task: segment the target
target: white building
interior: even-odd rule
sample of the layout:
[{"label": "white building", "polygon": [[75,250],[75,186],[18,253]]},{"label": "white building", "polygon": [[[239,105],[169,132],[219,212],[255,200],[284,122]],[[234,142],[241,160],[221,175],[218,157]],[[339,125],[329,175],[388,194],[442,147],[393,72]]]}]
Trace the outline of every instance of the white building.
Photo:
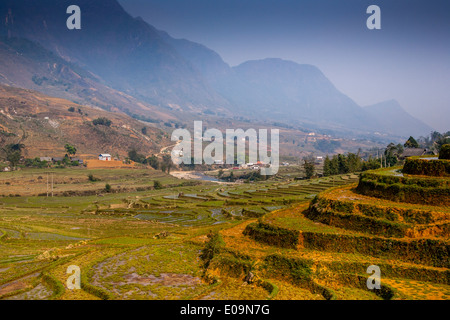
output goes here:
[{"label": "white building", "polygon": [[99,160],[104,161],[111,161],[112,158],[110,154],[100,154],[99,156]]}]

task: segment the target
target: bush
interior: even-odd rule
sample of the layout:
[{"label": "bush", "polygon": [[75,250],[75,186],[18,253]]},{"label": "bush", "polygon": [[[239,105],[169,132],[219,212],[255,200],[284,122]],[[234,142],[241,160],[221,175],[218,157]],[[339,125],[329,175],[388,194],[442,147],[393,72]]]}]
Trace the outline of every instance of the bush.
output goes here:
[{"label": "bush", "polygon": [[88,176],[88,180],[92,182],[101,181],[101,179],[94,177],[93,174],[89,174]]},{"label": "bush", "polygon": [[439,153],[439,159],[441,159],[450,160],[450,144],[446,144],[442,146]]},{"label": "bush", "polygon": [[106,184],[105,187],[105,192],[110,193],[112,190],[111,186],[108,184]]},{"label": "bush", "polygon": [[105,126],[110,127],[112,123],[111,120],[108,119],[104,117],[102,117],[100,118],[94,119],[93,122],[94,125],[101,125]]},{"label": "bush", "polygon": [[[408,158],[406,161],[402,172],[407,174],[418,175],[436,176],[441,177],[445,176],[450,175],[450,160],[427,160],[415,158]],[[444,156],[446,156],[446,152],[444,148]]]},{"label": "bush", "polygon": [[155,180],[154,183],[154,188],[157,190],[163,189],[164,188],[161,182],[157,180]]}]

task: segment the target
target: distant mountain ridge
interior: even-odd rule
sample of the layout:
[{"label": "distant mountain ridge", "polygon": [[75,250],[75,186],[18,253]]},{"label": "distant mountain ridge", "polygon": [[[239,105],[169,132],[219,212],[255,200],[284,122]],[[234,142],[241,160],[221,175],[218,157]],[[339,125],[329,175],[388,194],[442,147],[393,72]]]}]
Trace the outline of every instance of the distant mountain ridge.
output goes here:
[{"label": "distant mountain ridge", "polygon": [[[0,35],[29,39],[38,43],[56,56],[70,64],[66,70],[78,70],[76,80],[63,74],[51,73],[55,83],[73,81],[83,87],[71,92],[62,86],[51,89],[61,96],[69,93],[91,103],[101,101],[100,106],[116,106],[129,114],[136,113],[167,117],[176,116],[177,111],[200,115],[206,111],[233,117],[243,116],[261,120],[277,120],[296,125],[307,124],[345,130],[356,130],[366,133],[381,130],[397,135],[411,135],[401,128],[419,128],[425,134],[429,133],[427,126],[417,126],[419,120],[404,116],[397,119],[397,126],[392,126],[386,117],[380,117],[367,108],[362,108],[336,88],[317,67],[279,59],[268,59],[246,62],[233,68],[223,61],[219,54],[200,44],[183,39],[174,39],[168,33],[158,30],[140,18],[132,18],[116,0],[78,0],[77,4],[82,8],[82,30],[70,31],[65,27],[67,7],[73,3],[69,0],[54,1],[50,0],[4,0],[0,5],[0,31]],[[0,82],[7,83],[15,66],[7,66],[0,70]],[[22,79],[8,83],[39,90],[32,82]],[[28,64],[28,77],[32,77],[30,69],[36,70],[41,61]],[[46,71],[41,68],[37,75],[41,79]],[[125,98],[129,101],[118,104],[114,102]],[[86,86],[98,90],[90,92]],[[0,56],[10,58],[0,51]]]},{"label": "distant mountain ridge", "polygon": [[368,112],[372,118],[376,120],[381,126],[378,131],[393,133],[404,136],[412,135],[417,136],[426,135],[433,131],[433,128],[407,113],[396,100],[390,100],[382,102],[376,104],[364,107],[364,110]]}]

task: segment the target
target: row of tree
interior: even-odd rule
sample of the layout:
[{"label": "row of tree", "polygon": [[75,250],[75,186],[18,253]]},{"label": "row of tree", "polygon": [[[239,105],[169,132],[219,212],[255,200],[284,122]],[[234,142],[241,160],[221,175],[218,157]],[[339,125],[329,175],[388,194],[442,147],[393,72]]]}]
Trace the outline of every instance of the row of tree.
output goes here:
[{"label": "row of tree", "polygon": [[145,155],[139,153],[136,149],[133,149],[128,152],[128,158],[133,161],[137,163],[145,164],[150,166],[156,170],[161,169],[161,171],[169,173],[173,166],[173,163],[170,154],[167,154],[163,155],[162,159],[160,159],[154,155],[150,157],[146,158]]},{"label": "row of tree", "polygon": [[350,153],[346,154],[348,155],[341,154],[335,155],[331,157],[327,156],[324,161],[323,174],[325,176],[335,175],[340,174],[344,174],[369,170],[380,168],[380,160],[375,158],[370,158],[365,161],[358,154]]},{"label": "row of tree", "polygon": [[444,133],[440,133],[436,131],[432,131],[429,137],[421,137],[417,140],[419,147],[426,148],[438,154],[442,146],[446,144],[450,144],[450,131],[448,131]]}]

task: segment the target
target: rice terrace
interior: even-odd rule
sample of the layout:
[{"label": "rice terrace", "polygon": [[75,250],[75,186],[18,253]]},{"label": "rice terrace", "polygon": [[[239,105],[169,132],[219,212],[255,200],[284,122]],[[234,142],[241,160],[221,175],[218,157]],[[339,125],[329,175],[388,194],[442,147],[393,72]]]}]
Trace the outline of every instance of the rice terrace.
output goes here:
[{"label": "rice terrace", "polygon": [[[409,305],[403,311],[434,310],[450,301],[450,71],[450,1],[400,0],[393,1],[317,0],[213,0],[0,0],[0,307],[11,307],[15,315],[30,310],[36,318],[36,305],[44,306],[43,315],[89,314],[79,301],[102,305],[112,313],[114,306],[134,317],[138,303],[146,309],[141,315],[170,317],[245,315],[274,317],[307,315],[303,306],[313,305],[314,315],[328,312],[347,315],[388,314],[381,305]],[[54,312],[53,305],[66,306],[63,313]],[[104,309],[92,307],[104,317]],[[366,310],[355,313],[354,305]]]},{"label": "rice terrace", "polygon": [[[196,180],[181,180],[160,171],[140,168],[124,169],[53,169],[54,196],[47,197],[44,191],[46,180],[43,170],[31,169],[1,174],[0,223],[0,299],[165,299],[262,300],[266,299],[299,300],[342,299],[346,300],[401,299],[449,299],[449,195],[448,160],[432,160],[410,159],[403,167],[392,167],[356,174],[338,175],[307,180],[293,180],[282,168],[278,177],[252,183],[234,184],[220,184]],[[381,268],[381,290],[369,290],[366,285],[368,275],[366,270],[372,264]],[[81,273],[80,290],[67,289],[68,266],[79,266]],[[440,176],[426,176],[422,172],[436,162],[442,162],[443,166]],[[107,180],[113,191],[107,192],[100,187]],[[92,182],[86,177],[91,174],[103,182]],[[155,190],[154,180],[163,186]]]}]

